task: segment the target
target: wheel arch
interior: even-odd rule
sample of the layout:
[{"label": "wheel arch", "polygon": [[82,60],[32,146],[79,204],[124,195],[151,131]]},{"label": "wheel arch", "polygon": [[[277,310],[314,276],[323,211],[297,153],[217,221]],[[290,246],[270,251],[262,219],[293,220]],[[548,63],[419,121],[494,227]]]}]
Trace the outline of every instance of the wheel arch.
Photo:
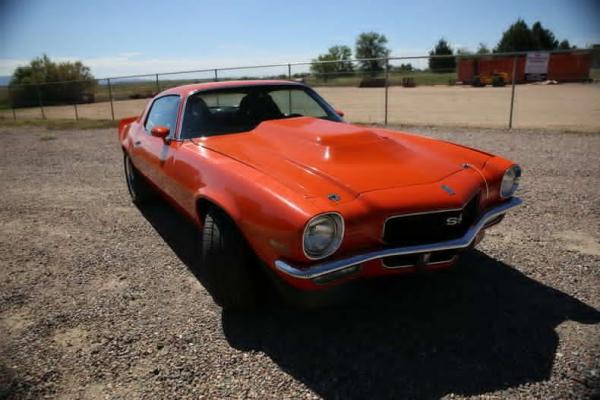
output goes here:
[{"label": "wheel arch", "polygon": [[207,213],[210,208],[215,208],[224,213],[233,222],[239,230],[240,228],[237,222],[236,218],[238,214],[235,207],[229,202],[223,199],[218,200],[213,197],[203,194],[196,196],[195,205],[195,216],[198,220],[201,226]]},{"label": "wheel arch", "polygon": [[269,260],[271,257],[272,249],[267,249],[268,245],[261,245],[260,235],[250,229],[249,232],[249,226],[242,223],[242,212],[236,204],[234,199],[223,196],[212,196],[205,194],[201,194],[196,198],[195,205],[195,213],[194,217],[197,221],[200,228],[204,227],[204,219],[207,213],[211,208],[215,208],[224,214],[238,231],[248,247],[250,251],[257,260]]}]

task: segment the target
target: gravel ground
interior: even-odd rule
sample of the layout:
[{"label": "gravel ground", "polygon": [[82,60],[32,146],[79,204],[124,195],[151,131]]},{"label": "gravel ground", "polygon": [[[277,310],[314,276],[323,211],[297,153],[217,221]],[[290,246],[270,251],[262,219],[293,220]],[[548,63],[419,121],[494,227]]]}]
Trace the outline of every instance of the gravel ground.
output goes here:
[{"label": "gravel ground", "polygon": [[189,269],[193,227],[163,202],[140,210],[130,203],[122,175],[121,157],[114,130],[48,131],[41,129],[0,128],[0,263],[0,398],[459,398],[477,396],[488,398],[592,398],[600,394],[600,135],[522,131],[515,134],[500,130],[417,129],[424,133],[491,151],[519,161],[524,169],[521,194],[526,203],[490,232],[478,250],[466,255],[457,271],[366,283],[353,289],[353,296],[342,305],[303,312],[273,303],[255,314],[222,313]]}]

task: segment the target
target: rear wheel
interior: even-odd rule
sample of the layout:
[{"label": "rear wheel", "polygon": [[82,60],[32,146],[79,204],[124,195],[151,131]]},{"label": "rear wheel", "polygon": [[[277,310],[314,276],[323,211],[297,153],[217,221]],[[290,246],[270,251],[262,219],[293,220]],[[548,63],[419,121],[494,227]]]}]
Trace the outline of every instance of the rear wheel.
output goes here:
[{"label": "rear wheel", "polygon": [[146,203],[153,199],[154,194],[151,187],[134,167],[129,156],[125,152],[124,157],[124,164],[125,176],[128,189],[133,202],[138,204]]},{"label": "rear wheel", "polygon": [[211,207],[206,214],[201,234],[202,238],[201,257],[197,257],[197,268],[205,278],[207,287],[215,302],[225,309],[236,310],[253,309],[258,303],[258,268],[253,268],[253,256],[245,240],[232,220],[223,211]]},{"label": "rear wheel", "polygon": [[506,83],[503,77],[501,76],[496,76],[493,78],[492,85],[495,87],[502,87],[506,85]]},{"label": "rear wheel", "polygon": [[481,81],[479,77],[477,76],[475,76],[472,81],[471,84],[473,87],[481,87],[483,86]]}]

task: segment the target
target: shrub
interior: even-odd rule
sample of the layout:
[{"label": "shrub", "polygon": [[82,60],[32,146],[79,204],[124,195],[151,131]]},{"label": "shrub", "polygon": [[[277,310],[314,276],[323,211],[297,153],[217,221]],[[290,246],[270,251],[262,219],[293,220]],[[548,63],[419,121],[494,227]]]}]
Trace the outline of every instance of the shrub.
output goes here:
[{"label": "shrub", "polygon": [[34,59],[29,65],[18,67],[13,74],[10,84],[10,97],[13,107],[37,106],[41,102],[45,105],[54,105],[93,102],[96,82],[88,67],[84,66],[81,62],[67,62],[57,63],[52,61],[45,55],[40,58]]}]

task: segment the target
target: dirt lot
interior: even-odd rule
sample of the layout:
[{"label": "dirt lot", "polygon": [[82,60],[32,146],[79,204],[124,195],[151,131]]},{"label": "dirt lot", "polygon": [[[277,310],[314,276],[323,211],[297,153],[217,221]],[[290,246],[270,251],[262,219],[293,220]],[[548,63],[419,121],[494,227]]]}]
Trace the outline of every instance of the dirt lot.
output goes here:
[{"label": "dirt lot", "polygon": [[[469,86],[423,86],[411,89],[392,87],[389,91],[389,122],[402,124],[506,128],[508,122],[510,106],[511,88],[473,88]],[[587,132],[600,132],[600,84],[562,84],[553,86],[533,85],[520,85],[516,87],[514,118],[514,126],[520,128],[562,129]],[[346,119],[351,122],[380,123],[384,122],[384,89],[376,89],[348,87],[323,87],[317,89],[329,102],[346,113]],[[79,118],[94,119],[106,119],[111,117],[110,103],[98,103],[78,106]],[[139,114],[146,104],[148,99],[120,101],[114,103],[115,118],[121,118]],[[46,118],[75,118],[75,112],[72,106],[45,107]],[[41,118],[41,112],[39,108],[17,110],[17,117],[22,119]],[[0,117],[13,118],[10,110],[0,111]]]},{"label": "dirt lot", "polygon": [[242,315],[221,312],[189,269],[193,228],[163,202],[139,210],[130,203],[122,175],[121,156],[113,130],[47,131],[41,128],[0,128],[0,263],[0,398],[392,398],[457,398],[485,395],[489,398],[589,398],[600,395],[600,168],[600,135],[478,130],[427,129],[426,133],[498,153],[519,161],[525,170],[521,194],[526,203],[490,233],[479,249],[462,259],[462,270],[359,285],[346,304],[309,312],[290,309],[274,303],[257,313]]}]

